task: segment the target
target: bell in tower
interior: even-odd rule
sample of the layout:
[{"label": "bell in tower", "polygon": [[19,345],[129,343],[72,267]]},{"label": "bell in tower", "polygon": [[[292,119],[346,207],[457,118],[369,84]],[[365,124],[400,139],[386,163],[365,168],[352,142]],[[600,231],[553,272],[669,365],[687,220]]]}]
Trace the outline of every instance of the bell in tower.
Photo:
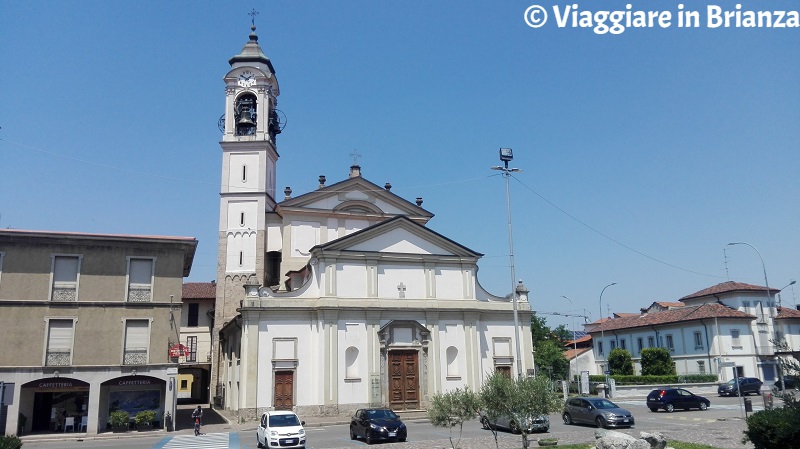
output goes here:
[{"label": "bell in tower", "polygon": [[257,107],[256,97],[251,94],[244,94],[236,100],[234,111],[235,115],[235,124],[236,135],[241,136],[245,136],[254,135],[256,131]]}]

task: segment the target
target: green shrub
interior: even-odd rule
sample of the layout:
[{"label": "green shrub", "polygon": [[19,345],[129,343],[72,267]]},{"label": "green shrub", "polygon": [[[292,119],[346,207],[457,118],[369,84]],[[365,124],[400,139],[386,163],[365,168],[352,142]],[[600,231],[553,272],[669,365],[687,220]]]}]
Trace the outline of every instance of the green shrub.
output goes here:
[{"label": "green shrub", "polygon": [[140,411],[136,414],[134,419],[138,427],[139,426],[151,424],[154,421],[156,416],[156,412],[152,410],[144,410]]},{"label": "green shrub", "polygon": [[109,417],[109,420],[112,427],[125,427],[129,424],[130,416],[126,411],[118,410],[111,413]]},{"label": "green shrub", "polygon": [[640,361],[642,369],[642,375],[672,375],[676,374],[673,360],[669,351],[665,348],[653,347],[655,348],[642,348]]},{"label": "green shrub", "polygon": [[747,429],[741,443],[752,442],[756,449],[770,449],[774,448],[789,449],[800,449],[800,410],[787,407],[756,412],[746,419]]},{"label": "green shrub", "polygon": [[[689,382],[716,382],[718,379],[716,375],[705,374],[705,375],[698,374],[696,375],[664,375],[658,376],[654,375],[640,376],[614,375],[608,376],[615,380],[618,385],[671,385]],[[590,375],[590,382],[605,382],[605,376],[601,375]]]},{"label": "green shrub", "polygon": [[18,437],[14,436],[0,436],[0,449],[20,449],[23,443]]}]

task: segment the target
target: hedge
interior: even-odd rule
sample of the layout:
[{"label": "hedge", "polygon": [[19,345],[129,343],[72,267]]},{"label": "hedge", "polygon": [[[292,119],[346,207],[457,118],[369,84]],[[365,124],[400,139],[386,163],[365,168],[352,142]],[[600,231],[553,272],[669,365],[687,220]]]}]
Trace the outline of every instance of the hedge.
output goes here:
[{"label": "hedge", "polygon": [[[617,385],[659,385],[689,383],[716,382],[718,381],[717,375],[709,374],[692,374],[690,375],[666,375],[658,376],[612,375],[608,377],[615,379]],[[589,375],[590,381],[604,383],[605,379],[605,375]]]}]

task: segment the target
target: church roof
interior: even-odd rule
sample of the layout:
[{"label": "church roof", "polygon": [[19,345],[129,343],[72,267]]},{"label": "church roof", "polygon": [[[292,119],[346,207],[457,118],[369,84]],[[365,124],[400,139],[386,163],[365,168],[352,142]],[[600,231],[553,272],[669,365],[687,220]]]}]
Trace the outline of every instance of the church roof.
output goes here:
[{"label": "church roof", "polygon": [[240,53],[229,59],[229,64],[233,66],[238,63],[258,63],[266,65],[271,73],[275,75],[275,71],[270,60],[263,52],[258,42],[258,37],[255,32],[256,27],[252,24],[249,40],[245,45]]},{"label": "church roof", "polygon": [[[766,287],[731,281],[727,281],[680,298],[680,301],[708,296],[712,296],[716,294],[739,292],[749,292],[758,291],[765,292]],[[770,292],[778,293],[779,289],[770,288]]]}]

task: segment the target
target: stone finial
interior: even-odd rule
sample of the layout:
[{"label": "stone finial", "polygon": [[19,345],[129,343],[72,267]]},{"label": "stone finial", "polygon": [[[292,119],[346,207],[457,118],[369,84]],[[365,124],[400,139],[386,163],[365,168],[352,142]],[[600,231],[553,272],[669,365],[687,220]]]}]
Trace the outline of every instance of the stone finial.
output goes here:
[{"label": "stone finial", "polygon": [[318,179],[319,183],[319,189],[321,189],[325,187],[326,178],[324,175],[320,175]]},{"label": "stone finial", "polygon": [[385,190],[390,191],[392,187],[391,183],[387,182],[384,186]]},{"label": "stone finial", "polygon": [[350,167],[350,171],[349,176],[350,178],[359,177],[361,176],[361,168],[359,165],[355,164]]},{"label": "stone finial", "polygon": [[423,203],[423,201],[422,197],[417,197],[416,200],[416,205],[420,207]]},{"label": "stone finial", "polygon": [[288,186],[284,189],[285,199],[286,200],[291,199],[292,190],[290,186],[289,188]]}]

